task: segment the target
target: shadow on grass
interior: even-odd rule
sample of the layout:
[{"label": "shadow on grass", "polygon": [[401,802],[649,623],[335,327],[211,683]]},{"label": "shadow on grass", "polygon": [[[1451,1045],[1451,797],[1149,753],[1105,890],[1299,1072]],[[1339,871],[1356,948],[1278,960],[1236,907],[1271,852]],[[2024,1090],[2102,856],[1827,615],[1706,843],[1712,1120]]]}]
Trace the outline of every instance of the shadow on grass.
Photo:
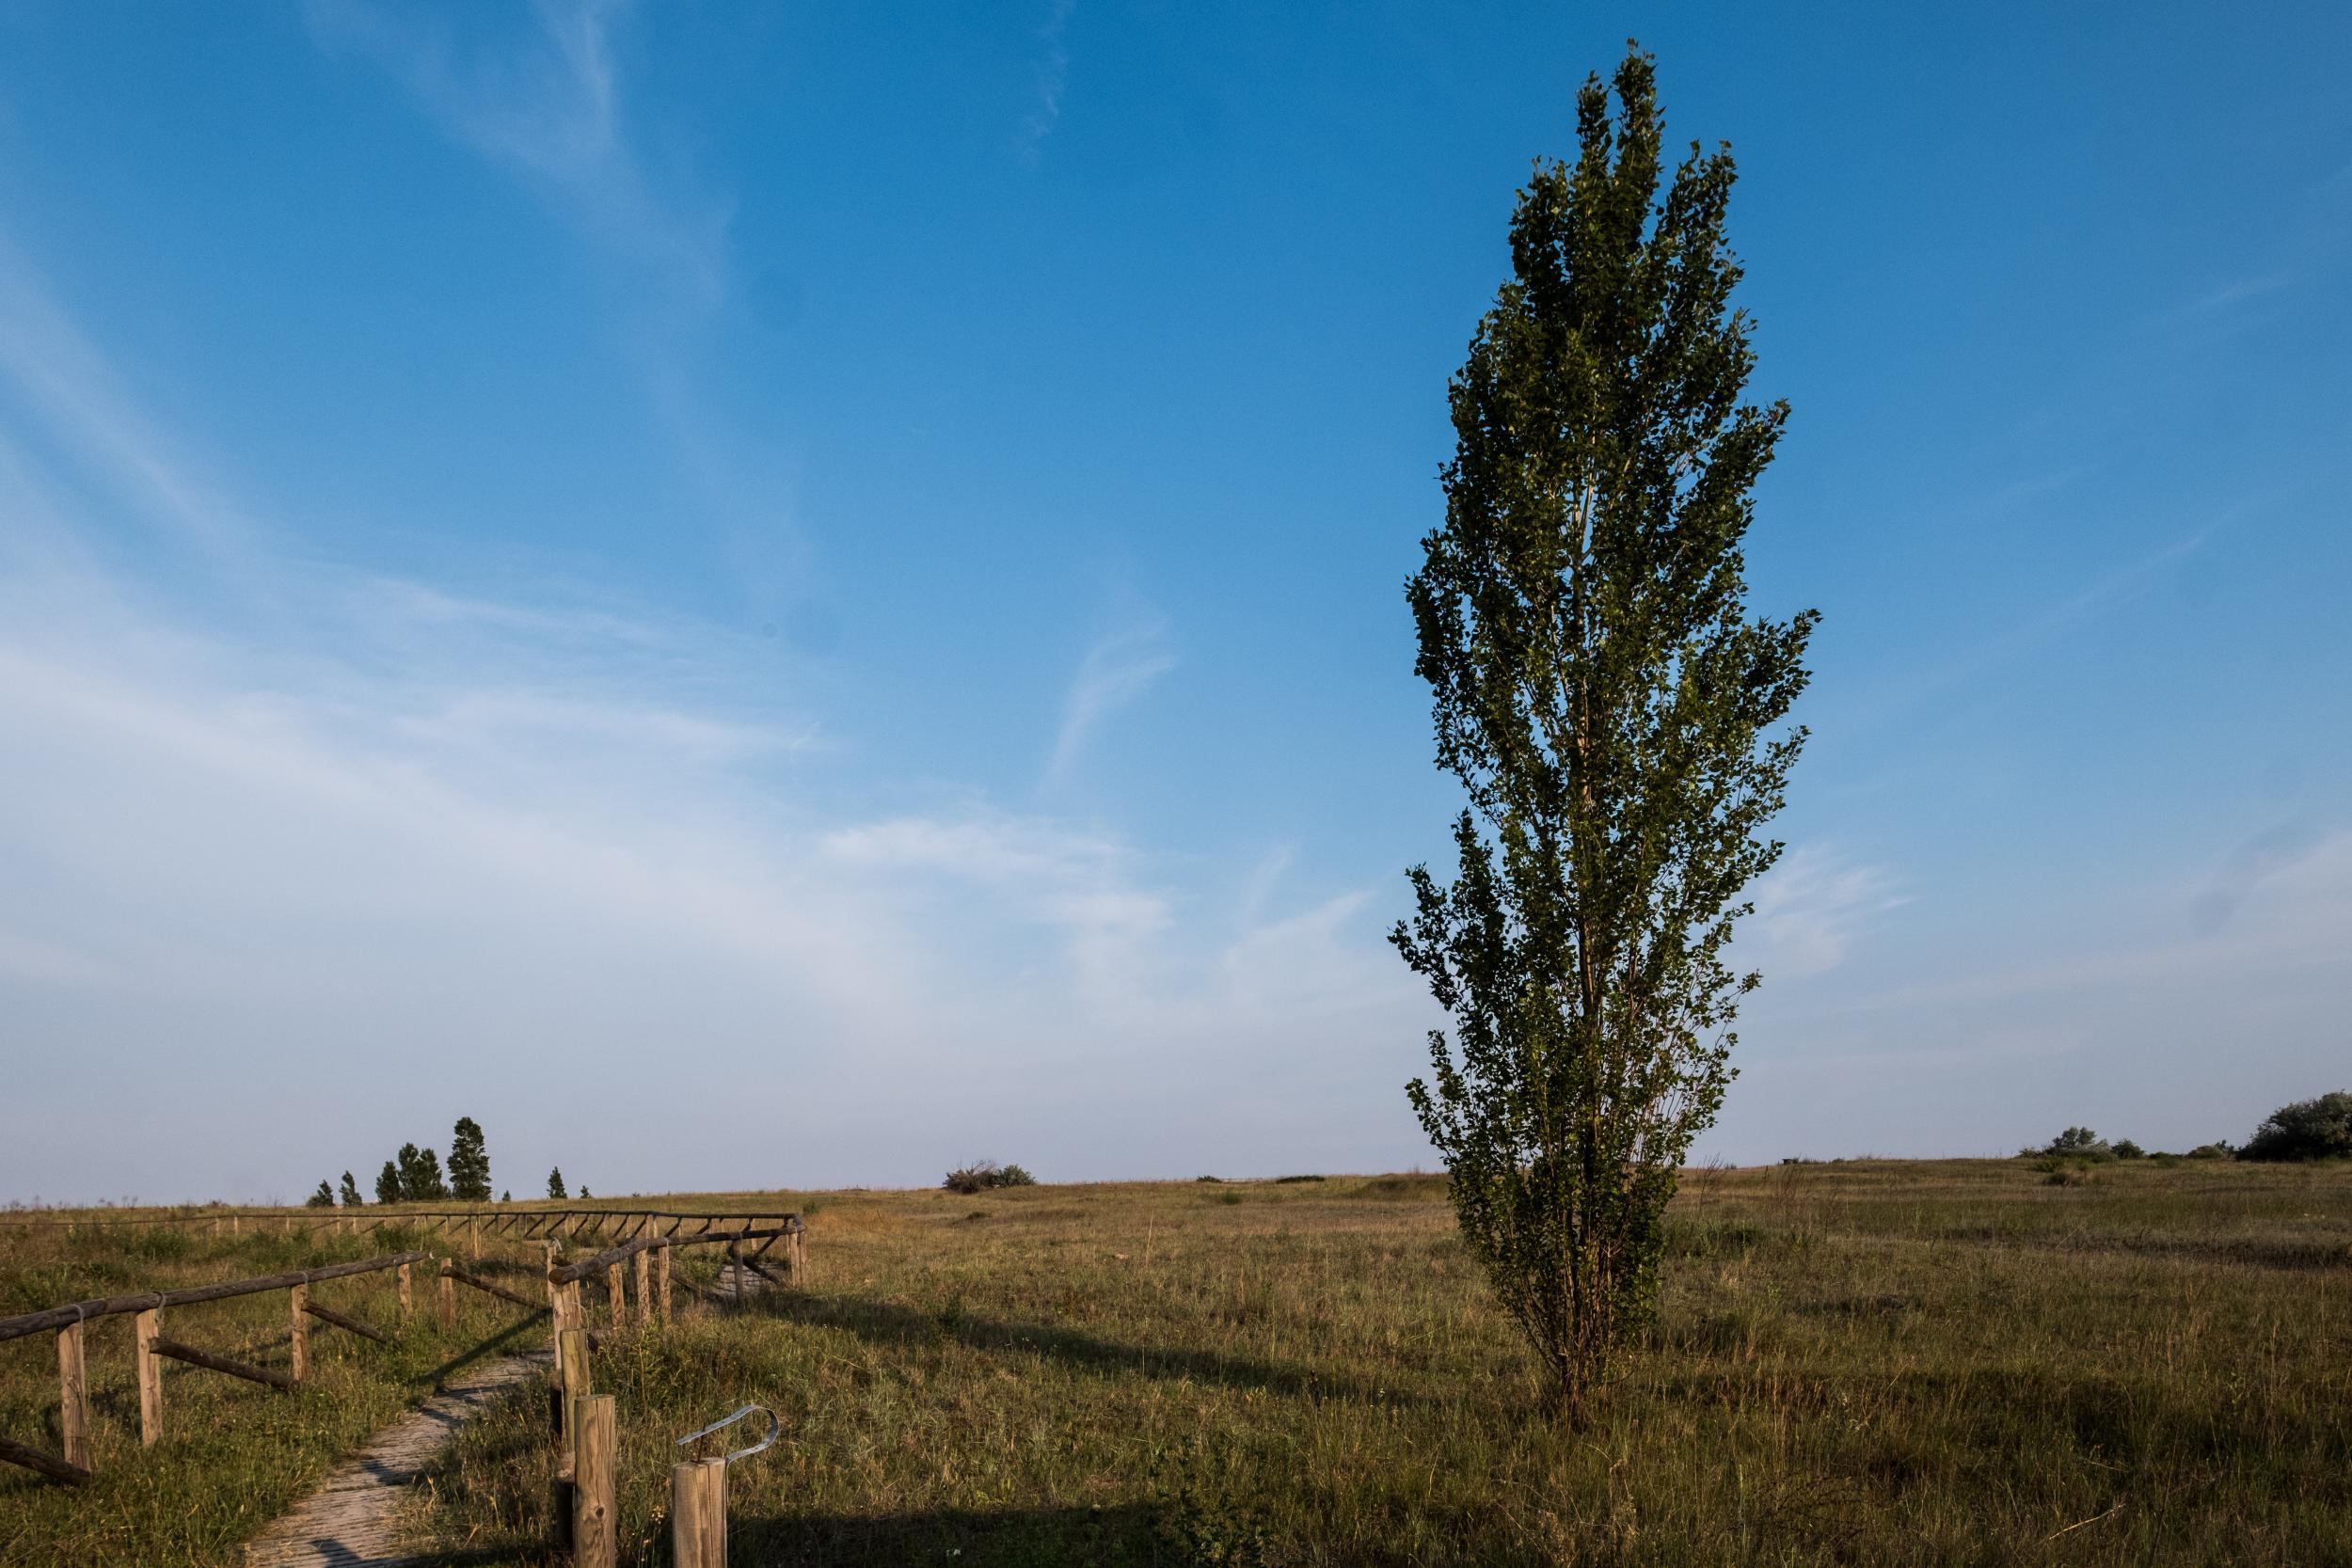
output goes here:
[{"label": "shadow on grass", "polygon": [[419,1373],[407,1380],[411,1386],[420,1386],[429,1388],[437,1387],[451,1375],[494,1354],[504,1354],[514,1352],[518,1337],[539,1326],[539,1318],[535,1316],[518,1321],[488,1338],[467,1348],[449,1360],[428,1370]]},{"label": "shadow on grass", "polygon": [[1126,1345],[1064,1327],[981,1320],[961,1311],[925,1312],[898,1304],[847,1296],[811,1296],[776,1290],[753,1298],[745,1311],[808,1326],[847,1331],[873,1344],[896,1348],[921,1347],[952,1342],[984,1352],[1029,1354],[1107,1377],[1136,1376],[1186,1381],[1299,1398],[1316,1404],[1327,1399],[1405,1405],[1422,1402],[1392,1390],[1375,1390],[1353,1379],[1200,1350]]},{"label": "shadow on grass", "polygon": [[[743,1565],[776,1565],[780,1568],[898,1568],[912,1562],[952,1561],[959,1568],[1061,1568],[1065,1565],[1104,1565],[1108,1568],[1252,1568],[1263,1560],[1258,1551],[1215,1539],[1189,1540],[1184,1527],[1171,1528],[1168,1513],[1152,1503],[1132,1503],[1116,1506],[943,1511],[868,1517],[815,1515],[736,1516],[730,1525],[730,1561]],[[1398,1555],[1352,1558],[1368,1568],[1402,1568],[1407,1560]]]}]

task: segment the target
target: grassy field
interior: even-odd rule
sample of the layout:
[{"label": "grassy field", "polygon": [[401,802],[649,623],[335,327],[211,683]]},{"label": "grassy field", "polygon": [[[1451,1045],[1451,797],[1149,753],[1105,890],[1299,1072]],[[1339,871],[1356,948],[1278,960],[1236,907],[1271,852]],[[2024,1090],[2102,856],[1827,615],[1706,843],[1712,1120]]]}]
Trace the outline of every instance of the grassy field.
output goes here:
[{"label": "grassy field", "polygon": [[[802,1196],[809,1219],[812,1286],[612,1345],[596,1369],[621,1413],[625,1560],[664,1560],[660,1508],[674,1437],[750,1399],[785,1417],[786,1440],[733,1473],[738,1563],[2352,1563],[2352,1168],[2120,1164],[2059,1186],[2024,1162],[1868,1163],[1692,1174],[1678,1201],[1661,1329],[1592,1428],[1570,1432],[1548,1420],[1513,1331],[1490,1311],[1433,1178],[1028,1188],[973,1197],[929,1192]],[[175,1415],[212,1400],[220,1425],[142,1457],[123,1404],[128,1355],[92,1350],[93,1370],[125,1364],[104,1396],[107,1478],[84,1497],[0,1477],[0,1561],[209,1562],[457,1349],[428,1337],[398,1355],[345,1345],[300,1406],[193,1372],[174,1384]],[[551,1456],[539,1404],[521,1400],[464,1432],[419,1521],[470,1562],[539,1561]],[[0,1431],[24,1438],[54,1418],[54,1367],[44,1339],[0,1347]],[[27,1289],[46,1270],[118,1266],[145,1285],[156,1260],[8,1261],[8,1311],[91,1291]],[[264,1259],[188,1256],[167,1263],[216,1278]],[[485,1303],[453,1342],[505,1321]]]}]

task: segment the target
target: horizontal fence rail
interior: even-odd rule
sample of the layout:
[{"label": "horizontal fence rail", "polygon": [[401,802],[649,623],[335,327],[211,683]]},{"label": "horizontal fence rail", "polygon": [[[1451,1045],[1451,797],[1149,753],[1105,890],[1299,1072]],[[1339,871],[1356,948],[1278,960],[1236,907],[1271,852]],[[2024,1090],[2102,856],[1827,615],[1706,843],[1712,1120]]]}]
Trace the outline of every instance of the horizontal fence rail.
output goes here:
[{"label": "horizontal fence rail", "polygon": [[69,1304],[0,1320],[0,1341],[121,1313],[147,1311],[254,1294],[387,1270],[430,1259],[432,1253],[412,1251],[379,1258],[262,1277],[160,1291],[149,1291]]},{"label": "horizontal fence rail", "polygon": [[648,1250],[672,1246],[725,1243],[735,1245],[746,1241],[762,1240],[771,1244],[775,1239],[803,1235],[804,1227],[795,1218],[789,1225],[767,1229],[747,1229],[721,1232],[698,1232],[681,1238],[666,1235],[639,1237],[574,1262],[549,1268],[548,1276],[551,1283],[562,1284],[587,1278],[597,1272]]},{"label": "horizontal fence rail", "polygon": [[[806,1284],[805,1224],[800,1215],[770,1210],[719,1213],[570,1206],[531,1209],[212,1211],[170,1215],[84,1217],[51,1212],[0,1215],[0,1225],[65,1231],[89,1227],[202,1224],[238,1233],[246,1220],[312,1230],[429,1227],[444,1240],[459,1226],[473,1258],[480,1258],[485,1238],[532,1244],[544,1251],[544,1303],[459,1267],[456,1257],[417,1250],[251,1278],[96,1298],[0,1319],[0,1343],[48,1332],[56,1336],[62,1455],[0,1438],[0,1460],[63,1482],[86,1481],[92,1474],[91,1403],[84,1362],[84,1325],[110,1316],[134,1313],[141,1444],[151,1447],[163,1435],[164,1388],[159,1368],[167,1358],[295,1395],[309,1377],[309,1329],[313,1320],[377,1343],[395,1344],[394,1335],[309,1298],[313,1284],[397,1270],[397,1302],[404,1327],[412,1317],[411,1267],[437,1261],[437,1320],[444,1333],[454,1327],[454,1287],[458,1284],[554,1320],[556,1426],[568,1460],[574,1450],[566,1400],[586,1391],[588,1356],[600,1338],[588,1330],[580,1283],[599,1280],[614,1331],[629,1327],[631,1295],[638,1328],[671,1322],[672,1256],[678,1247],[724,1246],[736,1305],[746,1301],[752,1277],[776,1284]],[[160,1321],[165,1309],[281,1291],[288,1291],[289,1370],[255,1366],[163,1336]],[[618,1243],[573,1262],[561,1261],[566,1242],[620,1232]],[[724,1302],[729,1272],[721,1269],[718,1289],[681,1279],[697,1296]],[[602,1513],[611,1509],[609,1476],[594,1489]],[[610,1554],[590,1550],[582,1562],[611,1563]],[[624,1267],[633,1261],[634,1291]],[[760,1261],[781,1243],[776,1260]]]},{"label": "horizontal fence rail", "polygon": [[282,1207],[211,1210],[159,1215],[129,1216],[95,1214],[86,1211],[32,1211],[0,1214],[0,1226],[27,1229],[54,1227],[122,1227],[212,1224],[246,1220],[345,1226],[358,1219],[376,1227],[416,1220],[494,1222],[501,1228],[534,1234],[548,1227],[592,1221],[672,1221],[673,1234],[686,1222],[702,1222],[703,1226],[728,1221],[797,1220],[799,1216],[786,1210],[765,1209],[695,1212],[656,1210],[571,1207],[529,1209],[499,1206],[472,1209],[379,1209],[372,1204],[348,1207]]}]

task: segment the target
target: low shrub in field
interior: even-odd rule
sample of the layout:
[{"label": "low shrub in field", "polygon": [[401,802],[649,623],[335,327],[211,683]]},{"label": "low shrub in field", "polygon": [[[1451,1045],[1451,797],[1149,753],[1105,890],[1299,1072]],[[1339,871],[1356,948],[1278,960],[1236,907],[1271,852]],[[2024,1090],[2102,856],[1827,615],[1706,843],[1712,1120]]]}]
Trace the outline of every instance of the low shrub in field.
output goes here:
[{"label": "low shrub in field", "polygon": [[2122,1139],[2115,1142],[2113,1146],[2114,1156],[2119,1160],[2138,1160],[2146,1157],[2146,1151],[2133,1140]]},{"label": "low shrub in field", "polygon": [[2115,1148],[2087,1127],[2074,1126],[2066,1129],[2046,1146],[2039,1148],[2029,1148],[2021,1151],[2023,1156],[2102,1162],[2118,1157]]},{"label": "low shrub in field", "polygon": [[2192,1160],[2227,1160],[2234,1157],[2235,1151],[2226,1141],[2217,1141],[2191,1148],[2185,1157]]},{"label": "low shrub in field", "polygon": [[1038,1184],[1035,1177],[1020,1164],[998,1165],[995,1162],[983,1160],[949,1172],[942,1183],[946,1190],[966,1196],[1009,1187],[1031,1186]]},{"label": "low shrub in field", "polygon": [[1277,1184],[1284,1184],[1325,1181],[1327,1177],[1316,1174],[1286,1175],[1275,1178]]},{"label": "low shrub in field", "polygon": [[2281,1107],[2267,1117],[2236,1157],[2250,1161],[2303,1161],[2352,1156],[2352,1093],[2337,1092]]}]

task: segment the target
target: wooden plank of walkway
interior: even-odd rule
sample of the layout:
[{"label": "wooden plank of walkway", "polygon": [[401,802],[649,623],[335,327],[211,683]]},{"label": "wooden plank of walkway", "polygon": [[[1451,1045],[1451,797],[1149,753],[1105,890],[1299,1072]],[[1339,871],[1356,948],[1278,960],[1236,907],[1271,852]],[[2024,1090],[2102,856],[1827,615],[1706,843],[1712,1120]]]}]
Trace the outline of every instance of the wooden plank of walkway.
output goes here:
[{"label": "wooden plank of walkway", "polygon": [[404,1508],[409,1488],[449,1443],[459,1426],[519,1384],[542,1374],[551,1362],[546,1351],[503,1357],[444,1385],[430,1401],[377,1433],[363,1451],[328,1476],[320,1487],[246,1546],[247,1568],[380,1568],[434,1562],[439,1554],[405,1538]]}]

